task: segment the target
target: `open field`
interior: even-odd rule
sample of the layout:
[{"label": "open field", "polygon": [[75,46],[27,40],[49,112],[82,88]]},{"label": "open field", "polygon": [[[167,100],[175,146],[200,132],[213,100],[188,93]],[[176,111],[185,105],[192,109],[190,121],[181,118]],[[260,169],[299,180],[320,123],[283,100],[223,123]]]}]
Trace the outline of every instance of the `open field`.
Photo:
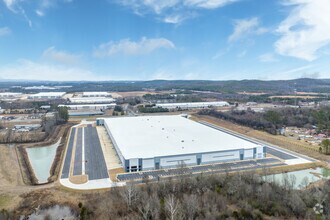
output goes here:
[{"label": "open field", "polygon": [[15,147],[6,145],[0,145],[0,210],[3,208],[11,208],[19,200],[19,196],[15,193],[15,189],[24,186],[16,154]]},{"label": "open field", "polygon": [[201,116],[195,114],[193,117],[194,120],[203,120],[208,122],[233,131],[239,133],[258,139],[283,148],[289,149],[289,150],[303,154],[319,160],[330,162],[330,157],[322,154],[318,152],[318,146],[313,146],[306,143],[302,141],[294,140],[283,136],[277,135],[272,135],[268,133],[261,131],[255,130],[251,128],[235,124],[231,122],[223,120],[208,116]]},{"label": "open field", "polygon": [[271,96],[268,98],[276,98],[289,99],[293,99],[297,98],[298,99],[313,99],[320,98],[319,96],[303,95],[295,95],[297,96],[293,95],[292,96],[290,95],[285,95],[283,96]]}]

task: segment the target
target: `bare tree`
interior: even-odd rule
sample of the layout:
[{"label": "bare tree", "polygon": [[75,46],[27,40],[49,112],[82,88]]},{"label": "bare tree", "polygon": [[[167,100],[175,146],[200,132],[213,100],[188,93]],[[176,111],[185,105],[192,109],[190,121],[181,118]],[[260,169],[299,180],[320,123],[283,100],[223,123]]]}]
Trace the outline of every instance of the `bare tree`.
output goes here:
[{"label": "bare tree", "polygon": [[172,220],[176,219],[176,215],[177,215],[179,207],[179,203],[173,194],[170,195],[165,198],[165,209],[168,214],[169,218],[170,219]]},{"label": "bare tree", "polygon": [[128,208],[130,209],[134,201],[135,202],[137,200],[138,196],[138,191],[136,187],[133,183],[129,183],[129,181],[126,186],[121,193],[121,194],[124,199],[126,203]]},{"label": "bare tree", "polygon": [[300,187],[303,188],[307,188],[307,187],[309,184],[309,179],[306,175],[302,180],[300,184]]},{"label": "bare tree", "polygon": [[146,220],[148,220],[151,214],[152,208],[152,206],[150,202],[150,199],[145,191],[143,192],[142,192],[140,197],[139,198],[139,199],[142,203],[139,204],[137,208],[138,208],[138,210],[141,215],[141,219]]},{"label": "bare tree", "polygon": [[193,220],[197,211],[199,207],[198,201],[198,197],[195,195],[184,195],[183,200],[185,212],[185,215],[186,219],[191,220]]}]

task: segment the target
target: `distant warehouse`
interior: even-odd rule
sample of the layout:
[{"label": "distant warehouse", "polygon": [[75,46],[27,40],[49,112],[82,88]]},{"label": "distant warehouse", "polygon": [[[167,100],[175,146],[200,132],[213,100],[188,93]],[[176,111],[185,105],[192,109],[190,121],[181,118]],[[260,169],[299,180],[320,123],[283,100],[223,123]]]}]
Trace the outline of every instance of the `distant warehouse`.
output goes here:
[{"label": "distant warehouse", "polygon": [[83,92],[82,96],[85,97],[105,97],[112,96],[107,92]]},{"label": "distant warehouse", "polygon": [[63,98],[63,96],[67,93],[63,92],[40,92],[42,93],[33,94],[28,96],[28,99],[59,99]]},{"label": "distant warehouse", "polygon": [[150,170],[166,168],[172,168],[182,164],[191,165],[197,165],[228,161],[242,160],[265,157],[264,147],[196,122],[181,116],[151,116],[129,117],[113,118],[97,119],[97,125],[104,125],[110,137],[118,155],[126,172],[132,172],[144,170]]},{"label": "distant warehouse", "polygon": [[112,108],[113,108],[117,105],[114,103],[109,103],[107,104],[84,104],[66,105],[60,104],[62,105],[58,105],[58,107],[66,107],[71,110],[75,110],[88,109],[92,109],[96,110],[97,109],[101,110],[102,108],[102,110]]},{"label": "distant warehouse", "polygon": [[156,107],[160,107],[170,109],[183,109],[200,108],[216,107],[220,107],[229,106],[229,103],[227,102],[222,101],[220,102],[199,102],[181,103],[168,103],[156,104],[155,108]]},{"label": "distant warehouse", "polygon": [[71,103],[78,103],[76,104],[81,103],[81,104],[84,103],[111,103],[116,101],[116,100],[110,97],[84,97],[82,98],[71,98],[69,99]]},{"label": "distant warehouse", "polygon": [[20,98],[22,95],[22,93],[12,93],[9,92],[5,93],[0,93],[0,99],[9,99]]}]

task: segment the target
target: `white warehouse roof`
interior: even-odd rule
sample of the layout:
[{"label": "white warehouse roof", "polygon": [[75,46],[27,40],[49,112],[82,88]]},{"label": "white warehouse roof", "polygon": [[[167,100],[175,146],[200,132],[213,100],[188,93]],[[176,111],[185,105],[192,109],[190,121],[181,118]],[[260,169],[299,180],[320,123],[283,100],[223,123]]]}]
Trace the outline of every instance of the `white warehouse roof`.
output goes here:
[{"label": "white warehouse roof", "polygon": [[65,95],[67,93],[63,92],[42,92],[40,93],[29,95],[29,98],[36,98],[51,97],[61,97]]},{"label": "white warehouse roof", "polygon": [[227,102],[221,101],[219,102],[199,102],[181,103],[170,103],[156,104],[156,107],[169,108],[169,109],[172,108],[200,108],[212,106],[216,107],[229,106],[229,103]]},{"label": "white warehouse roof", "polygon": [[94,98],[89,97],[86,97],[82,98],[70,98],[70,102],[73,103],[108,103],[115,102],[116,100],[112,98],[104,97],[92,97]]},{"label": "white warehouse roof", "polygon": [[111,95],[107,92],[83,92],[83,96],[108,96]]},{"label": "white warehouse roof", "polygon": [[22,95],[22,93],[15,93],[7,92],[5,93],[0,93],[0,96],[1,98],[5,98],[18,97]]},{"label": "white warehouse roof", "polygon": [[62,104],[58,105],[58,107],[62,107],[75,108],[93,108],[93,107],[97,108],[98,107],[100,108],[113,107],[117,105],[114,103],[109,103],[107,104],[84,104],[66,105]]},{"label": "white warehouse roof", "polygon": [[161,156],[191,154],[207,152],[212,152],[229,150],[250,149],[258,146],[256,144],[217,130],[183,117],[177,115],[173,116],[149,116],[131,117],[109,118],[104,119],[105,126],[107,126],[111,133],[117,145],[125,159],[138,158],[151,158]]}]

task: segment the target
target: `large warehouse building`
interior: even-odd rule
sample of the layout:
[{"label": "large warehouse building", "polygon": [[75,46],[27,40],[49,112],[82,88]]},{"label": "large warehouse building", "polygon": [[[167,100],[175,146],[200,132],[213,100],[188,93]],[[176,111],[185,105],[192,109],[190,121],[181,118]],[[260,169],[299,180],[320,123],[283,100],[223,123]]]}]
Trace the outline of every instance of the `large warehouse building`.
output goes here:
[{"label": "large warehouse building", "polygon": [[28,96],[28,99],[59,99],[63,98],[63,96],[67,93],[63,92],[39,92],[41,93],[33,94]]},{"label": "large warehouse building", "polygon": [[222,107],[229,106],[229,104],[228,102],[220,101],[218,102],[199,102],[181,103],[166,103],[156,104],[155,107],[160,107],[170,109],[179,109],[177,108],[184,109],[200,108],[217,107]]},{"label": "large warehouse building", "polygon": [[242,160],[265,157],[264,147],[212,128],[183,117],[177,115],[175,116],[151,116],[129,117],[98,119],[96,124],[105,126],[124,168],[126,172],[131,172],[176,167],[183,163],[187,165],[197,165],[228,161]]}]

